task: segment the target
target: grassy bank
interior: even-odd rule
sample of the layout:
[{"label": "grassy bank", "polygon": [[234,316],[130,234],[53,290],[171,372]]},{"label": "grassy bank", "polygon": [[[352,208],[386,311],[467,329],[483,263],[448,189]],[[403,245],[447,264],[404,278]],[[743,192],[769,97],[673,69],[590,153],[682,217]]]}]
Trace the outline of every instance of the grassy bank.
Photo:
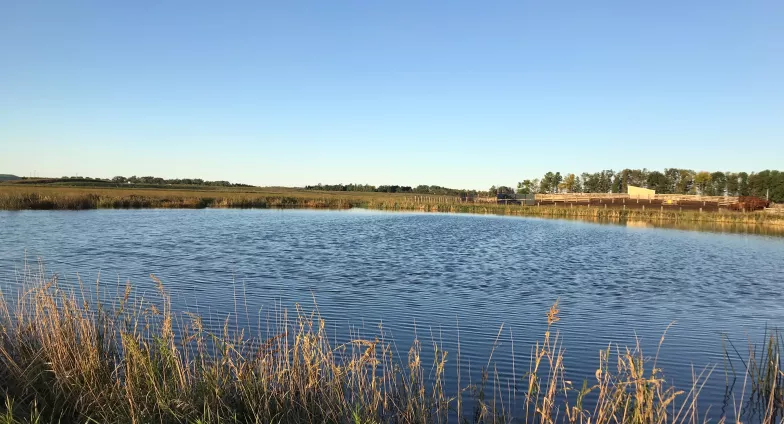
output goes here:
[{"label": "grassy bank", "polygon": [[[701,421],[699,395],[708,373],[695,372],[693,387],[678,388],[670,386],[655,357],[645,357],[638,347],[601,350],[595,372],[584,381],[568,381],[558,328],[559,312],[557,304],[541,315],[548,328],[532,351],[526,371],[513,383],[499,380],[492,357],[483,366],[482,381],[448,388],[443,377],[449,367],[460,366],[460,352],[446,352],[434,341],[430,361],[424,362],[423,344],[416,340],[403,355],[383,334],[338,345],[330,341],[326,323],[316,314],[299,311],[290,318],[283,314],[275,321],[271,335],[254,337],[233,329],[228,318],[222,332],[212,333],[205,329],[199,316],[173,311],[163,285],[153,277],[160,291],[158,301],[144,301],[132,296],[132,287],[119,288],[117,298],[103,305],[90,300],[101,296],[86,295],[60,289],[56,279],[45,280],[40,275],[29,278],[17,297],[5,293],[0,299],[0,395],[6,399],[0,410],[0,423],[35,422],[165,423],[208,422],[266,423],[277,422],[384,423],[478,422],[681,423]],[[781,385],[784,379],[778,358],[782,341],[773,337],[765,349],[754,350],[746,365],[747,398],[736,400],[737,407],[759,407],[761,421],[770,422],[780,419],[784,400]]]},{"label": "grassy bank", "polygon": [[442,196],[419,196],[399,194],[342,192],[319,192],[290,189],[248,189],[210,190],[103,188],[67,188],[0,185],[0,210],[78,210],[108,208],[316,208],[333,209],[364,208],[388,210],[491,214],[561,218],[572,218],[613,221],[680,222],[707,222],[784,227],[784,218],[773,214],[760,213],[675,211],[651,209],[645,210],[589,207],[531,206],[460,203],[454,198]]}]

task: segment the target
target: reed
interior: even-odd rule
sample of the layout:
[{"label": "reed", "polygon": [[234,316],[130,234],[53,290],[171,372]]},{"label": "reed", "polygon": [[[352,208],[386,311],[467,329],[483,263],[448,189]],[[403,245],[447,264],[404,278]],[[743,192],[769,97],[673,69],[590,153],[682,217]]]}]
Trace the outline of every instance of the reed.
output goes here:
[{"label": "reed", "polygon": [[[209,331],[199,315],[173,310],[170,298],[161,281],[151,275],[158,288],[158,297],[137,298],[130,284],[119,288],[109,302],[102,302],[101,286],[71,290],[61,287],[56,277],[46,279],[43,272],[26,273],[20,290],[13,296],[0,293],[0,394],[5,400],[0,407],[0,423],[52,422],[150,423],[154,422],[239,423],[298,422],[363,423],[523,422],[538,423],[681,423],[702,421],[697,403],[708,372],[694,376],[693,385],[682,391],[668,384],[654,358],[644,356],[639,345],[624,349],[608,347],[600,353],[596,373],[577,386],[567,379],[561,336],[557,329],[560,311],[557,303],[546,313],[547,329],[531,352],[528,372],[515,383],[514,396],[504,396],[509,386],[499,380],[492,354],[483,370],[480,383],[447,388],[444,377],[447,368],[453,366],[452,354],[434,342],[432,355],[422,355],[422,342],[415,340],[404,356],[397,356],[397,346],[382,333],[373,338],[354,338],[339,345],[329,339],[324,321],[316,312],[305,312],[299,305],[290,317],[284,310],[267,331],[251,336],[226,320],[221,331]],[[749,378],[759,381],[749,389],[768,400],[763,409],[766,423],[781,419],[780,363],[768,360],[779,352],[769,350],[766,356],[747,361]]]},{"label": "reed", "polygon": [[715,223],[753,225],[784,228],[784,216],[761,212],[749,213],[727,211],[709,212],[639,209],[557,206],[527,206],[484,203],[460,203],[457,198],[442,196],[417,196],[401,194],[346,192],[320,192],[292,189],[263,188],[218,190],[99,188],[0,185],[0,210],[65,210],[149,208],[292,208],[335,209],[363,208],[385,210],[487,214],[542,217],[547,218],[570,218],[622,222],[626,221]]}]

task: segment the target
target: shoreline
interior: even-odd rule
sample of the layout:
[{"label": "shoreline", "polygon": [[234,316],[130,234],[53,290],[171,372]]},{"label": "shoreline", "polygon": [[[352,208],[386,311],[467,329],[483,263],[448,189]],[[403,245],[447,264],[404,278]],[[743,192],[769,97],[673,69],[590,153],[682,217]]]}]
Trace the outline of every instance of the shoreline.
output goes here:
[{"label": "shoreline", "polygon": [[193,209],[216,208],[259,209],[325,209],[342,210],[356,208],[375,210],[484,214],[625,222],[634,221],[654,223],[703,223],[752,225],[784,230],[784,216],[762,212],[706,211],[684,211],[657,209],[625,209],[608,207],[552,205],[530,206],[454,202],[451,198],[440,196],[424,197],[371,193],[339,193],[295,191],[211,192],[205,191],[100,189],[37,187],[18,187],[0,186],[0,210],[80,210],[103,209]]}]

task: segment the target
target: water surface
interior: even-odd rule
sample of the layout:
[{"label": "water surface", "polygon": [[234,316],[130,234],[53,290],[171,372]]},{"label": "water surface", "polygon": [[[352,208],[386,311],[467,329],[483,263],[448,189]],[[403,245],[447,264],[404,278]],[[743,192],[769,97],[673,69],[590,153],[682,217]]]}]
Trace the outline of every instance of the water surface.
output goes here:
[{"label": "water surface", "polygon": [[[247,210],[105,210],[75,212],[49,211],[0,212],[0,280],[6,290],[13,287],[24,264],[42,258],[48,273],[57,273],[66,284],[76,284],[77,275],[92,284],[97,278],[109,286],[128,280],[143,290],[154,290],[148,274],[155,273],[174,294],[175,306],[194,310],[220,321],[229,313],[240,311],[239,321],[299,302],[308,310],[316,299],[319,311],[337,335],[351,328],[363,334],[376,334],[380,322],[404,350],[415,333],[422,339],[439,339],[454,354],[459,327],[463,363],[468,375],[476,375],[499,337],[494,357],[502,378],[519,380],[533,342],[541,338],[548,307],[558,299],[563,310],[557,327],[563,336],[570,375],[578,381],[594,376],[599,350],[611,343],[627,345],[639,340],[652,356],[664,330],[673,322],[659,356],[667,378],[689,385],[692,366],[723,365],[722,334],[744,345],[749,338],[758,339],[766,328],[784,324],[784,239],[757,235],[727,234],[516,217],[375,212],[367,211]],[[720,405],[724,394],[724,370],[717,368],[715,381],[704,389],[702,403]],[[513,343],[518,369],[510,368]]]}]

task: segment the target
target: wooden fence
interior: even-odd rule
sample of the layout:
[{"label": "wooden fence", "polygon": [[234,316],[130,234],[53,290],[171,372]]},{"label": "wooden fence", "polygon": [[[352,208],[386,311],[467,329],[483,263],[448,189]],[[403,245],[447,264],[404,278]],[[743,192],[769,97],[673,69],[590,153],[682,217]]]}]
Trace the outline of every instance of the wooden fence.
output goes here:
[{"label": "wooden fence", "polygon": [[656,194],[652,196],[631,196],[625,193],[560,193],[558,194],[536,194],[536,201],[543,202],[560,202],[575,203],[590,202],[594,200],[634,199],[639,200],[643,199],[648,200],[659,200],[665,203],[669,203],[676,204],[680,202],[695,202],[714,203],[720,206],[726,206],[738,202],[738,197],[726,196],[708,196],[694,195],[672,194]]}]

